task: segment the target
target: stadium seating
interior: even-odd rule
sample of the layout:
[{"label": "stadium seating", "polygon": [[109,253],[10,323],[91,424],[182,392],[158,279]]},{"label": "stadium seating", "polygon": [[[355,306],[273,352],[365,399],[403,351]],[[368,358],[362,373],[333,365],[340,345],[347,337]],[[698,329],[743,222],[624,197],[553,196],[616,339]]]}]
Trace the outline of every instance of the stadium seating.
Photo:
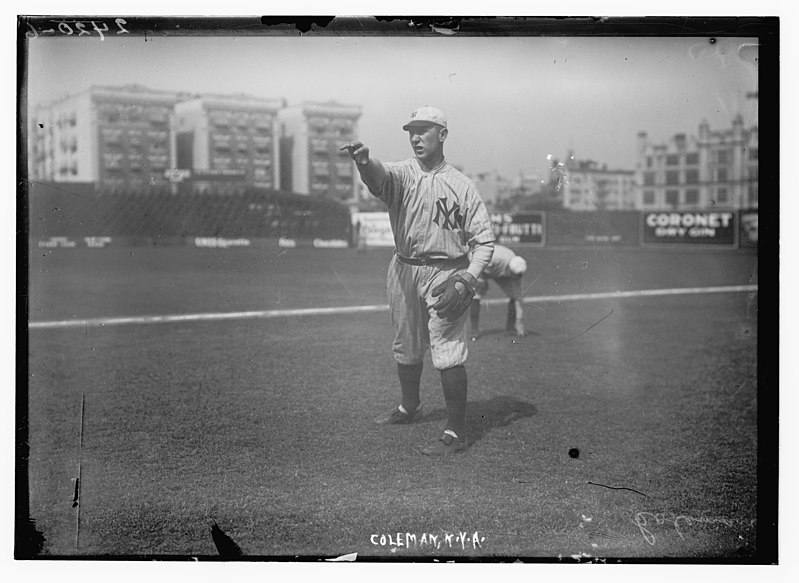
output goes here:
[{"label": "stadium seating", "polygon": [[204,193],[172,193],[166,189],[117,192],[104,191],[85,184],[36,184],[25,192],[29,217],[29,236],[36,238],[105,236],[123,238],[147,238],[151,239],[203,237],[250,238],[286,237],[299,239],[326,238],[345,238],[349,224],[349,209],[338,201],[262,189],[252,189],[236,194]]}]

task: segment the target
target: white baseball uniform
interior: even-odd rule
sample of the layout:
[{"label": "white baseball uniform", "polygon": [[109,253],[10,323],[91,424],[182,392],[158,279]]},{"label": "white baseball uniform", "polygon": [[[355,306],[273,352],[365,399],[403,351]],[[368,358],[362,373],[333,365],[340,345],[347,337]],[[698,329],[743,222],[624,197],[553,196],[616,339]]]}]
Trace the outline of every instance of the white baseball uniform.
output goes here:
[{"label": "white baseball uniform", "polygon": [[395,329],[393,351],[397,363],[409,365],[421,362],[427,349],[431,350],[433,365],[440,370],[462,365],[468,356],[465,325],[466,312],[453,323],[438,317],[432,307],[436,300],[431,294],[432,290],[451,276],[466,269],[470,263],[468,253],[472,245],[494,242],[495,237],[487,210],[474,183],[445,160],[430,171],[425,171],[415,157],[401,162],[383,163],[373,184],[367,184],[371,193],[387,204],[395,244],[395,253],[389,265],[387,283],[391,319]]},{"label": "white baseball uniform", "polygon": [[477,290],[476,299],[481,299],[488,289],[488,279],[494,280],[506,294],[510,298],[518,301],[522,301],[522,294],[521,283],[523,274],[515,273],[511,268],[510,263],[517,256],[515,252],[508,248],[499,244],[495,244],[494,249],[494,253],[489,263],[484,269],[477,282]]}]

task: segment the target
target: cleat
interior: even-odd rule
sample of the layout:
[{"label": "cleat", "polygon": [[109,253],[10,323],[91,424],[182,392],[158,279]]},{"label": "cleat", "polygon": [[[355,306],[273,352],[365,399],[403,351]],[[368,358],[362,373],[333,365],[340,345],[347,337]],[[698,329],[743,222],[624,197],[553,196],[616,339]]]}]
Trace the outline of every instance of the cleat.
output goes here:
[{"label": "cleat", "polygon": [[386,413],[374,418],[374,423],[382,425],[386,425],[409,424],[421,420],[423,414],[421,404],[411,413],[404,413],[397,407]]},{"label": "cleat", "polygon": [[440,439],[433,444],[422,449],[422,453],[429,456],[436,456],[441,457],[455,454],[466,449],[468,445],[467,439],[457,439],[449,434],[445,433]]}]

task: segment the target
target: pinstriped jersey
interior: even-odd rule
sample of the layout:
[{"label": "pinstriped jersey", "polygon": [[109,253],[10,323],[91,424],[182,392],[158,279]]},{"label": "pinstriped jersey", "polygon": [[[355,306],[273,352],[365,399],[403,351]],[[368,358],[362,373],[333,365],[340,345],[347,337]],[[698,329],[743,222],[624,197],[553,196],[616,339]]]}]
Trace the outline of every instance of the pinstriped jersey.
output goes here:
[{"label": "pinstriped jersey", "polygon": [[495,244],[494,249],[494,253],[489,263],[484,269],[482,273],[482,277],[490,279],[514,277],[516,275],[510,270],[509,263],[516,255],[512,250],[502,245]]},{"label": "pinstriped jersey", "polygon": [[487,210],[476,186],[469,178],[445,161],[430,171],[425,171],[415,157],[400,162],[382,163],[382,175],[375,180],[376,184],[367,184],[371,193],[385,202],[388,207],[389,216],[397,252],[405,257],[422,257],[436,259],[456,259],[467,255],[471,244],[494,242],[495,237]]}]

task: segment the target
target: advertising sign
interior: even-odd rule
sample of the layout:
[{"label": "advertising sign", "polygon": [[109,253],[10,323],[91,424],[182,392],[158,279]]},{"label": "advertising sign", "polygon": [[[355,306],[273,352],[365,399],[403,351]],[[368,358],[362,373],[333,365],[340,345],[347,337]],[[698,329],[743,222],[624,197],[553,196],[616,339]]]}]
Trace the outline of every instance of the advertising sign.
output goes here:
[{"label": "advertising sign", "polygon": [[732,211],[664,211],[660,212],[642,212],[643,229],[642,240],[644,244],[706,244],[734,246],[736,242],[736,214]]},{"label": "advertising sign", "polygon": [[742,211],[740,214],[740,223],[741,227],[740,240],[740,246],[745,247],[756,247],[758,243],[758,211]]},{"label": "advertising sign", "polygon": [[196,169],[192,171],[191,178],[196,181],[243,181],[246,177],[246,173],[244,170],[234,169]]},{"label": "advertising sign", "polygon": [[636,247],[640,245],[640,224],[641,220],[639,211],[553,211],[547,213],[545,227],[547,246],[627,246]]},{"label": "advertising sign", "polygon": [[494,231],[498,243],[505,245],[514,244],[530,244],[544,246],[544,212],[526,212],[511,214],[492,214],[491,218]]},{"label": "advertising sign", "polygon": [[394,247],[394,241],[389,218],[388,212],[357,212],[352,214],[353,231],[355,235],[359,240],[354,242],[357,245],[371,247]]}]

